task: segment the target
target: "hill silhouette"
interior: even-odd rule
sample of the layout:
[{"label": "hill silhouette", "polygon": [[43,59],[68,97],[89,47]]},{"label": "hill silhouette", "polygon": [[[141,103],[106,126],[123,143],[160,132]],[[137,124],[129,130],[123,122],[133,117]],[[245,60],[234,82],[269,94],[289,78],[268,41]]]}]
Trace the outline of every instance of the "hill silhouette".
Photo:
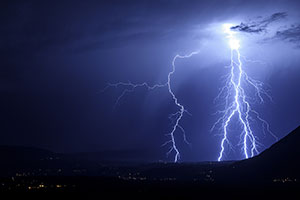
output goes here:
[{"label": "hill silhouette", "polygon": [[[258,155],[252,158],[236,162],[230,166],[222,169],[217,172],[216,176],[220,177],[225,182],[229,180],[236,182],[244,182],[251,183],[259,181],[262,184],[268,183],[281,180],[288,180],[292,181],[299,180],[300,176],[300,171],[299,173],[300,165],[299,159],[300,153],[300,126],[276,143]],[[222,174],[228,174],[225,178]]]},{"label": "hill silhouette", "polygon": [[[4,146],[0,147],[0,156],[4,161],[0,166],[0,180],[3,184],[0,187],[0,191],[27,191],[29,187],[38,190],[55,191],[63,189],[56,189],[57,185],[63,186],[65,191],[93,192],[107,194],[112,194],[118,192],[125,192],[131,195],[140,190],[140,194],[152,194],[159,193],[167,195],[181,195],[185,198],[187,193],[190,195],[198,194],[199,191],[210,195],[217,191],[221,192],[215,196],[222,195],[221,191],[244,195],[251,187],[251,194],[254,195],[269,194],[276,196],[275,191],[279,191],[281,194],[286,195],[286,191],[290,191],[291,196],[299,190],[300,177],[299,168],[300,126],[285,137],[257,156],[249,159],[240,161],[224,162],[184,163],[126,163],[107,163],[97,159],[100,154],[96,153],[89,156],[88,154],[61,154],[41,149],[25,147],[14,147]],[[104,154],[102,158],[106,158]],[[43,187],[39,187],[42,183]]]}]

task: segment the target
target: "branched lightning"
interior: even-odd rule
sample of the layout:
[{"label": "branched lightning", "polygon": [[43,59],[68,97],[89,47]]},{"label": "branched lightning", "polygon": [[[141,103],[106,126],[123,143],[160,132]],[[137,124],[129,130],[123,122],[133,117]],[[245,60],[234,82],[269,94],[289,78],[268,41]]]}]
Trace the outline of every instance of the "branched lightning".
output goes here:
[{"label": "branched lightning", "polygon": [[257,136],[255,136],[250,122],[255,118],[260,121],[263,127],[263,132],[269,132],[277,141],[277,138],[270,129],[269,124],[265,120],[260,117],[259,113],[251,108],[250,100],[249,95],[246,94],[246,87],[250,86],[254,89],[256,98],[261,103],[265,102],[263,96],[265,96],[271,100],[273,100],[263,88],[263,83],[257,80],[250,78],[247,74],[243,68],[242,57],[239,50],[240,45],[238,40],[234,37],[234,33],[230,29],[230,25],[225,25],[225,33],[228,33],[229,42],[231,49],[231,55],[230,72],[227,79],[225,86],[221,89],[219,94],[217,97],[218,99],[224,96],[225,102],[225,109],[222,111],[218,111],[223,114],[216,122],[211,129],[214,129],[217,125],[221,124],[222,133],[223,137],[221,141],[221,149],[219,153],[218,161],[222,161],[225,153],[225,144],[227,144],[231,147],[232,145],[228,138],[228,127],[236,114],[242,130],[240,136],[242,147],[243,154],[246,159],[255,155],[259,153],[258,148],[260,144]]},{"label": "branched lightning", "polygon": [[[223,26],[229,40],[229,44],[231,49],[230,64],[228,67],[230,71],[226,77],[226,81],[224,87],[221,88],[219,93],[215,100],[223,99],[225,109],[217,112],[222,115],[214,124],[211,130],[212,132],[218,126],[222,133],[222,137],[218,159],[218,161],[224,160],[225,151],[227,147],[233,150],[233,146],[229,138],[229,126],[236,116],[241,127],[240,138],[240,143],[244,157],[246,159],[259,153],[259,147],[263,145],[258,140],[258,136],[254,134],[253,123],[255,121],[260,123],[264,134],[268,133],[277,140],[277,137],[273,134],[267,121],[262,118],[259,113],[252,108],[251,104],[256,102],[263,103],[265,97],[272,101],[271,97],[265,89],[263,83],[248,76],[244,68],[242,60],[246,62],[258,62],[256,61],[248,60],[239,53],[240,43],[234,36],[235,33],[231,30],[232,25],[228,24]],[[168,115],[172,125],[171,131],[166,135],[170,138],[162,146],[170,145],[166,155],[174,154],[174,162],[178,162],[180,159],[180,152],[175,137],[175,133],[179,131],[183,133],[183,139],[186,144],[190,145],[190,143],[187,139],[185,131],[180,123],[185,113],[190,114],[178,100],[171,86],[171,79],[176,71],[175,63],[177,59],[184,59],[200,53],[196,51],[186,55],[176,55],[172,61],[172,69],[167,76],[167,81],[163,84],[150,85],[146,82],[137,84],[129,82],[108,83],[103,92],[112,87],[118,88],[122,88],[123,90],[116,100],[115,107],[119,104],[120,101],[126,94],[134,92],[138,88],[144,87],[148,90],[152,90],[160,88],[167,88],[170,95],[174,103],[178,109],[177,112]],[[254,91],[253,95],[248,95],[249,91]]]},{"label": "branched lightning", "polygon": [[123,91],[118,97],[115,103],[115,108],[119,104],[120,100],[127,94],[133,92],[140,87],[144,87],[148,90],[153,90],[155,89],[167,87],[168,91],[171,96],[174,103],[178,108],[179,110],[174,113],[169,115],[169,119],[171,120],[172,126],[171,131],[167,135],[170,139],[161,145],[165,146],[170,144],[170,149],[166,152],[168,157],[173,151],[174,155],[174,162],[178,162],[180,159],[180,152],[176,143],[175,134],[176,131],[181,131],[183,135],[183,139],[186,144],[190,145],[187,139],[184,128],[179,124],[185,113],[191,115],[179,101],[172,89],[171,84],[171,79],[173,75],[176,71],[176,67],[175,63],[177,59],[182,59],[189,58],[199,53],[197,50],[191,53],[186,55],[177,55],[173,58],[172,63],[172,70],[168,74],[167,78],[167,82],[163,84],[156,84],[152,86],[145,82],[136,84],[129,82],[108,83],[106,87],[101,91],[103,92],[112,87],[118,88],[119,87],[123,87]]},{"label": "branched lightning", "polygon": [[152,86],[151,86],[147,83],[146,82],[142,83],[136,84],[129,82],[119,82],[117,83],[107,83],[107,86],[101,91],[104,92],[108,89],[108,88],[113,87],[117,88],[122,86],[123,87],[125,88],[121,94],[118,97],[115,103],[114,107],[118,106],[121,99],[128,93],[134,92],[135,89],[139,87],[144,87],[148,89],[149,90],[153,90],[158,88],[162,88],[167,86],[167,83],[163,84],[156,84]]}]

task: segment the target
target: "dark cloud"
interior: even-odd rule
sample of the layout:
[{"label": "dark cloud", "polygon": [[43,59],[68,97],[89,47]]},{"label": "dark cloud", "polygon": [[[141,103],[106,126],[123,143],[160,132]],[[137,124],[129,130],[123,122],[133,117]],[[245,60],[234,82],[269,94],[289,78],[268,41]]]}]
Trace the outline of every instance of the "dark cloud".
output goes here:
[{"label": "dark cloud", "polygon": [[274,35],[274,39],[279,39],[290,42],[295,43],[296,43],[299,48],[300,46],[300,24],[296,24],[298,25],[293,25],[289,28],[285,30],[279,31],[277,31],[275,37]]},{"label": "dark cloud", "polygon": [[[212,0],[198,1],[192,0],[188,2],[181,0],[172,1],[162,0],[153,1],[143,0],[134,0],[125,3],[120,0],[112,1],[71,1],[60,1],[60,3],[54,3],[51,1],[45,1],[41,2],[37,1],[18,1],[14,3],[7,3],[7,5],[0,8],[1,35],[0,40],[0,49],[1,53],[13,52],[14,53],[50,51],[56,51],[61,49],[74,51],[83,51],[107,48],[123,45],[129,43],[134,43],[147,40],[152,42],[153,38],[158,39],[178,39],[178,37],[189,35],[191,30],[195,27],[216,20],[224,20],[231,16],[236,7],[240,8],[238,12],[246,12],[250,9],[257,9],[259,4],[255,3],[238,1],[226,1]],[[283,14],[274,14],[270,20],[276,20]]]},{"label": "dark cloud", "polygon": [[[249,33],[264,33],[268,32],[268,29],[272,29],[268,26],[273,22],[278,21],[287,17],[287,13],[285,12],[277,12],[279,13],[275,13],[268,17],[264,18],[260,20],[252,21],[248,23],[243,22],[239,25],[231,27],[231,30],[240,32]],[[297,45],[297,47],[300,47],[300,24],[295,24],[293,25],[292,25],[287,28],[282,28],[282,30],[277,30],[275,34],[276,35],[268,36],[267,38],[263,39],[263,41],[268,42],[275,40],[280,40],[289,42],[293,43]]]},{"label": "dark cloud", "polygon": [[279,13],[275,13],[268,17],[258,21],[252,21],[248,23],[245,23],[243,22],[239,25],[231,27],[231,30],[243,32],[250,33],[257,33],[266,32],[269,25],[274,22],[282,19],[286,17],[288,13],[284,12],[277,12]]}]

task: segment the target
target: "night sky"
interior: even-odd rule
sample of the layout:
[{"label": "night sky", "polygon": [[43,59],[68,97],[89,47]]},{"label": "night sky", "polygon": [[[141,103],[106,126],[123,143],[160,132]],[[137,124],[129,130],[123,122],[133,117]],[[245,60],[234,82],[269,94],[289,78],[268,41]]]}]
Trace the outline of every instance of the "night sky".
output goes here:
[{"label": "night sky", "polygon": [[[144,156],[145,161],[172,160],[172,156],[166,157],[167,147],[160,147],[168,139],[166,135],[172,128],[168,116],[177,110],[166,88],[151,91],[141,88],[123,97],[118,105],[114,107],[115,101],[124,90],[112,88],[101,92],[108,82],[113,83],[120,81],[137,83],[146,82],[151,85],[165,82],[170,71],[173,57],[177,54],[186,54],[196,50],[201,53],[189,59],[176,61],[177,70],[172,79],[172,88],[179,100],[192,115],[185,115],[181,124],[185,129],[188,140],[192,143],[191,147],[182,143],[181,133],[177,134],[179,147],[182,153],[182,161],[208,161],[217,159],[221,140],[218,131],[210,132],[211,127],[218,117],[214,114],[220,107],[219,102],[214,102],[228,70],[225,66],[230,63],[230,51],[221,27],[224,23],[235,24],[241,40],[241,54],[249,59],[247,71],[252,77],[264,82],[274,101],[266,100],[264,104],[257,103],[254,107],[269,123],[272,130],[280,139],[300,125],[300,22],[300,1],[271,1],[209,0],[205,1],[167,0],[148,1],[144,0],[118,1],[6,1],[1,1],[0,12],[0,47],[1,55],[0,89],[1,95],[0,102],[0,145],[18,145],[39,147],[59,152],[75,152],[104,151],[131,152],[130,156],[134,158]],[[264,150],[276,141],[267,135],[260,138],[264,146],[259,149]],[[235,129],[231,129],[231,135],[237,134]],[[280,13],[278,18],[274,18],[275,13]]]}]

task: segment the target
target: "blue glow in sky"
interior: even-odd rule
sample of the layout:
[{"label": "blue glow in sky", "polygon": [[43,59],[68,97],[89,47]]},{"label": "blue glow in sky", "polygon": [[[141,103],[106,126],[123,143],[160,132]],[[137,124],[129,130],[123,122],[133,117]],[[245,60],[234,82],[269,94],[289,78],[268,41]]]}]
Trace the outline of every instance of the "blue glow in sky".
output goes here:
[{"label": "blue glow in sky", "polygon": [[[175,155],[165,158],[170,146],[161,146],[168,138],[172,125],[169,118],[171,113],[177,113],[179,108],[165,86],[151,91],[144,87],[137,88],[134,93],[124,96],[114,109],[115,102],[126,87],[100,93],[108,82],[146,83],[150,86],[167,83],[169,74],[172,70],[172,61],[176,55],[187,55],[195,51],[200,52],[188,59],[176,59],[176,73],[172,74],[170,86],[179,103],[192,115],[184,114],[180,121],[185,133],[177,133],[176,143],[181,152],[181,161],[199,161],[216,160],[220,152],[221,132],[217,130],[210,132],[211,127],[219,116],[217,111],[224,109],[224,101],[213,101],[227,81],[231,60],[231,47],[234,51],[234,62],[238,63],[235,50],[239,50],[243,68],[252,79],[264,83],[264,90],[273,98],[262,103],[254,96],[249,96],[253,109],[270,124],[270,129],[279,139],[299,125],[300,101],[299,89],[300,38],[299,11],[300,5],[298,1],[220,1],[216,0],[204,1],[175,1],[171,4],[164,0],[150,2],[142,0],[129,2],[117,1],[86,2],[80,1],[73,3],[66,1],[55,2],[47,1],[5,2],[1,8],[0,44],[2,65],[0,88],[1,92],[1,118],[0,143],[8,145],[25,145],[41,147],[61,152],[98,151],[131,152],[127,155],[132,160],[143,160],[151,161],[164,160],[173,161]],[[227,152],[228,159],[244,159],[239,141],[240,125],[233,123],[228,126],[229,140],[238,147]],[[262,132],[259,124],[249,119],[253,126],[252,133],[259,133],[260,152],[275,142],[273,136]],[[225,36],[223,24],[233,24],[234,40]],[[250,94],[255,93],[255,89],[244,85]]]}]

